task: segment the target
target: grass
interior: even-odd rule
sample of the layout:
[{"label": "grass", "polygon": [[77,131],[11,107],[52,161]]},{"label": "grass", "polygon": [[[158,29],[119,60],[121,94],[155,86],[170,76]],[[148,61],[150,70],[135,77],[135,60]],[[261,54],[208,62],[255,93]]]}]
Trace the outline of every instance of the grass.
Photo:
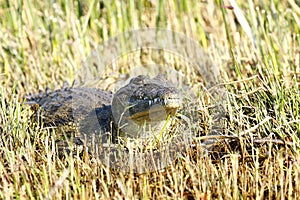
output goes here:
[{"label": "grass", "polygon": [[[246,1],[237,5],[243,11],[238,13],[233,1],[175,1],[171,0],[149,1],[143,0],[131,1],[75,1],[63,0],[42,2],[30,0],[26,1],[0,1],[0,80],[1,84],[0,97],[0,198],[33,199],[80,199],[213,199],[297,199],[300,195],[299,140],[300,136],[299,115],[299,67],[300,25],[299,0],[282,1]],[[207,152],[198,144],[194,145],[165,170],[142,174],[122,173],[112,171],[87,154],[81,159],[72,156],[62,160],[56,156],[55,142],[55,132],[39,125],[30,123],[30,109],[22,103],[22,98],[25,94],[49,87],[57,88],[65,81],[72,82],[83,63],[95,48],[115,35],[131,30],[146,27],[160,27],[183,33],[199,42],[221,72],[221,84],[227,88],[225,126],[221,133],[229,137],[221,139]],[[118,58],[115,63],[111,63],[107,78],[100,84],[107,89],[114,88],[114,84],[120,80],[120,74],[128,74],[134,66],[139,64],[142,53],[136,51]],[[170,55],[174,68],[184,74],[190,87],[196,91],[200,91],[199,75],[180,58]],[[201,135],[208,125],[205,121],[209,112],[205,105],[197,106],[203,110],[190,117],[196,118],[194,126],[195,135]],[[152,62],[161,62],[160,53],[152,58]],[[138,63],[126,63],[133,60]]]}]

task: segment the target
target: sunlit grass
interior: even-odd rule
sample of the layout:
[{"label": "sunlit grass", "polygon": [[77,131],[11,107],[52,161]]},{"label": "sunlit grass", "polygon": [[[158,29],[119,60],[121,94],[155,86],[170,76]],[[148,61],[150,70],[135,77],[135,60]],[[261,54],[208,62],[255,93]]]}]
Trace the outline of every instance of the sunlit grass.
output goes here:
[{"label": "sunlit grass", "polygon": [[[0,80],[1,84],[0,97],[0,130],[1,134],[0,149],[0,198],[33,199],[47,198],[52,199],[68,198],[89,199],[93,198],[108,199],[138,198],[151,199],[210,199],[214,198],[233,199],[249,199],[300,198],[299,141],[300,132],[299,119],[299,80],[300,66],[299,5],[298,1],[253,1],[237,2],[242,13],[236,13],[237,7],[230,8],[232,1],[148,1],[144,0],[134,1],[67,1],[0,1]],[[55,146],[55,132],[44,127],[30,122],[30,109],[21,102],[25,94],[49,87],[58,88],[64,81],[73,82],[79,69],[92,50],[108,39],[123,32],[144,27],[157,27],[169,29],[183,33],[197,40],[211,57],[222,74],[222,83],[228,91],[226,105],[225,128],[221,133],[229,137],[224,137],[207,152],[197,143],[165,170],[143,174],[125,173],[110,170],[89,155],[58,158]],[[129,73],[131,68],[120,62],[120,68],[112,73],[109,84],[114,84],[121,73]],[[182,73],[190,80],[194,80],[195,71],[188,73],[187,67],[182,67]],[[196,135],[200,135],[207,125],[199,123]],[[179,71],[181,65],[175,62]]]}]

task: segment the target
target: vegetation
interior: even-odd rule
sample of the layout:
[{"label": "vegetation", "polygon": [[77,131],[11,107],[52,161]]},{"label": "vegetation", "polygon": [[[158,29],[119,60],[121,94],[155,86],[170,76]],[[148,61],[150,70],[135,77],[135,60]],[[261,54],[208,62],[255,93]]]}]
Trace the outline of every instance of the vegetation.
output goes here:
[{"label": "vegetation", "polygon": [[[300,27],[300,4],[298,0],[278,1],[257,0],[240,2],[237,6],[234,0],[223,1],[165,0],[154,1],[150,0],[111,1],[77,0],[37,1],[0,1],[0,80],[1,84],[0,97],[0,198],[33,199],[71,199],[210,199],[214,198],[233,199],[269,199],[300,198],[300,154],[299,149],[300,127],[299,119]],[[47,87],[58,88],[65,81],[70,83],[75,79],[83,61],[87,60],[95,48],[115,35],[128,31],[147,27],[159,27],[183,33],[199,42],[221,72],[221,85],[227,88],[225,126],[221,133],[227,136],[219,139],[207,153],[198,142],[164,170],[141,174],[121,173],[111,170],[91,156],[58,158],[55,147],[55,131],[30,122],[30,108],[22,103],[24,95]],[[129,57],[132,53],[118,58],[119,64],[113,72],[107,72],[105,89],[110,89],[122,74],[130,74],[130,69],[123,60]],[[197,76],[185,66],[182,71],[191,87],[199,87]],[[205,124],[197,122],[198,133],[205,129]]]}]

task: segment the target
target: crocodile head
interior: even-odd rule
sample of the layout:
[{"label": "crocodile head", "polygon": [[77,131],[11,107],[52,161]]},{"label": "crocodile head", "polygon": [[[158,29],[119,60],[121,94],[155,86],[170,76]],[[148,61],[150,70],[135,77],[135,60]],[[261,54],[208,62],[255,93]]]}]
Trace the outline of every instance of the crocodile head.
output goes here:
[{"label": "crocodile head", "polygon": [[138,128],[143,125],[148,124],[155,125],[167,119],[167,117],[176,113],[177,109],[181,107],[181,96],[177,88],[173,85],[166,79],[164,75],[158,75],[152,79],[147,76],[141,75],[132,79],[127,85],[122,88],[118,90],[114,96],[112,103],[112,112],[113,116],[116,126],[120,128],[124,132],[128,132],[127,136],[133,135],[134,136],[140,135],[138,132],[142,129]]}]

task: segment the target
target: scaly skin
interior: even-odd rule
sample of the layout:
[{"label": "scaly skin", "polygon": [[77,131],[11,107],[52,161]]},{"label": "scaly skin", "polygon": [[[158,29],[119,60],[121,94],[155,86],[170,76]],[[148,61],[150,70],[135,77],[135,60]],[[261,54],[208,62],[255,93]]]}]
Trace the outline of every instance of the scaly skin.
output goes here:
[{"label": "scaly skin", "polygon": [[181,105],[181,99],[178,90],[166,79],[164,75],[158,75],[152,79],[147,76],[140,75],[134,78],[125,86],[120,89],[114,94],[95,88],[75,88],[66,86],[59,90],[51,91],[48,89],[37,94],[26,96],[26,104],[30,104],[34,108],[38,108],[33,116],[34,121],[41,117],[45,127],[55,127],[60,129],[69,136],[81,137],[81,140],[88,139],[88,143],[92,142],[92,135],[98,135],[102,134],[102,140],[107,141],[106,133],[112,133],[113,137],[120,132],[122,136],[133,137],[142,137],[141,128],[146,124],[150,124],[154,126],[166,120],[168,115],[174,115],[176,111]]},{"label": "scaly skin", "polygon": [[147,132],[160,129],[169,115],[174,115],[179,107],[181,107],[181,98],[178,90],[166,79],[164,75],[158,75],[151,79],[145,76],[138,76],[132,79],[129,84],[118,90],[114,96],[112,103],[112,113],[115,124],[120,128],[122,133],[125,133],[125,136],[134,138],[139,137],[147,137],[148,133],[145,133],[145,124],[152,126],[148,128]]}]

